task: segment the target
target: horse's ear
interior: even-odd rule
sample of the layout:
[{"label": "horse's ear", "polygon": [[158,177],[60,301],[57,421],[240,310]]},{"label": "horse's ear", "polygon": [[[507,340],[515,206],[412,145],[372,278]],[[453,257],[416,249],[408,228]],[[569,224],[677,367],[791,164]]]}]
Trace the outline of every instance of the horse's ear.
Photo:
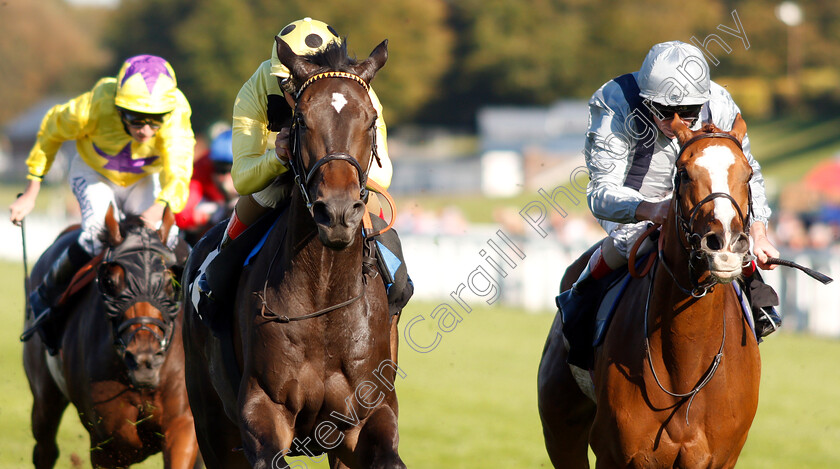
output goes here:
[{"label": "horse's ear", "polygon": [[175,217],[168,203],[167,203],[165,207],[164,212],[162,216],[162,222],[160,227],[158,230],[158,234],[162,242],[166,244],[170,231],[175,222]]},{"label": "horse's ear", "polygon": [[110,245],[115,246],[121,244],[123,240],[115,214],[115,210],[113,204],[109,204],[106,214],[105,220],[105,224],[107,231],[108,240]]},{"label": "horse's ear", "polygon": [[736,138],[739,142],[743,143],[743,138],[745,137],[747,129],[746,124],[739,112],[736,116],[732,129],[729,134]]},{"label": "horse's ear", "polygon": [[301,81],[306,79],[317,71],[319,67],[309,62],[301,56],[296,55],[288,45],[279,36],[275,36],[278,57],[281,63],[288,68],[292,76],[296,79]]},{"label": "horse's ear", "polygon": [[675,116],[671,124],[671,129],[674,134],[678,139],[681,146],[685,144],[689,140],[694,137],[694,132],[689,129],[683,122],[682,119],[677,118],[675,113]]},{"label": "horse's ear", "polygon": [[357,73],[368,85],[373,79],[378,70],[382,68],[387,60],[388,56],[388,52],[387,48],[388,40],[386,39],[379,44],[371,53],[367,59],[355,67]]}]

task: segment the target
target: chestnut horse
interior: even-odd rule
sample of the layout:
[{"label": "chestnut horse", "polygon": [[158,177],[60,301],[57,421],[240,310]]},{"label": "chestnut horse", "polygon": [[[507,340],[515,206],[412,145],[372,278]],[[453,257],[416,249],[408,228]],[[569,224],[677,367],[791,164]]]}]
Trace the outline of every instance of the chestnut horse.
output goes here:
[{"label": "chestnut horse", "polygon": [[[747,126],[738,114],[731,133],[707,124],[701,131],[691,131],[676,118],[672,127],[682,149],[678,158],[670,214],[661,229],[658,258],[653,279],[633,280],[619,303],[602,345],[596,348],[594,368],[591,372],[595,403],[582,392],[567,361],[559,312],[546,343],[538,376],[539,406],[548,453],[555,467],[588,468],[587,445],[592,447],[599,468],[632,467],[730,468],[735,465],[756,412],[760,377],[760,359],[756,339],[731,283],[741,275],[742,266],[749,257],[750,178],[753,172],[740,146]],[[588,253],[567,270],[560,289],[569,289],[589,258]]]},{"label": "chestnut horse", "polygon": [[[176,277],[178,268],[175,254],[163,244],[175,219],[167,206],[160,231],[149,230],[137,216],[118,223],[111,207],[108,211],[102,236],[105,246],[101,262],[93,261],[96,277],[64,303],[66,322],[59,355],[49,356],[39,336],[34,336],[24,344],[24,366],[33,396],[32,429],[36,442],[33,454],[34,467],[53,468],[59,453],[55,438],[64,411],[69,403],[73,404],[90,436],[90,456],[93,467],[127,467],[163,450],[165,468],[191,469],[197,460],[198,448],[184,381],[184,362]],[[54,260],[79,234],[73,231],[62,234],[33,267],[32,278],[41,278]]]},{"label": "chestnut horse", "polygon": [[[199,318],[187,299],[184,336],[187,365],[187,384],[202,455],[208,468],[287,467],[286,455],[318,457],[327,452],[332,467],[375,468],[405,468],[398,454],[397,400],[393,382],[398,369],[392,355],[391,332],[397,321],[390,318],[384,284],[370,267],[361,223],[366,212],[363,200],[368,169],[374,159],[376,114],[369,95],[369,83],[387,59],[387,40],[377,46],[367,59],[359,63],[347,57],[346,44],[328,46],[324,53],[297,57],[283,41],[276,37],[278,57],[290,71],[296,90],[292,132],[292,171],[295,181],[288,207],[267,237],[261,250],[239,278],[231,311],[220,312],[230,326],[217,337]],[[222,231],[219,225],[197,244],[187,264],[185,285],[190,285],[206,254],[216,247]]]}]

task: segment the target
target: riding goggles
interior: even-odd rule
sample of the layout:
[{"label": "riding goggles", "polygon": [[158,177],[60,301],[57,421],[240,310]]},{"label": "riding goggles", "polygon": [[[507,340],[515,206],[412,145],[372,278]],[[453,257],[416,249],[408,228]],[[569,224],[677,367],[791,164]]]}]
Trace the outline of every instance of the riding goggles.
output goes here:
[{"label": "riding goggles", "polygon": [[167,114],[146,114],[136,113],[122,109],[118,112],[120,112],[121,117],[127,126],[138,129],[142,128],[147,125],[152,129],[156,130],[160,128]]},{"label": "riding goggles", "polygon": [[665,120],[672,119],[676,113],[681,119],[692,122],[698,119],[703,105],[685,105],[667,106],[652,101],[648,101],[648,106],[660,120]]}]

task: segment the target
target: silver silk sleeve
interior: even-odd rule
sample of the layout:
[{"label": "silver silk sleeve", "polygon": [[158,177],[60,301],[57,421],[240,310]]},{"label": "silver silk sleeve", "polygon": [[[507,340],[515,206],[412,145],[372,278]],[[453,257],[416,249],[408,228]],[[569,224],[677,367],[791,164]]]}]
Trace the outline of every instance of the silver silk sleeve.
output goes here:
[{"label": "silver silk sleeve", "polygon": [[[624,180],[629,168],[631,144],[626,136],[625,119],[629,112],[629,107],[623,99],[612,99],[615,93],[621,93],[620,89],[613,82],[609,82],[591,97],[589,104],[589,127],[586,134],[584,154],[590,177],[590,181],[587,188],[588,207],[596,218],[621,223],[636,223],[635,213],[638,204],[644,200],[642,194],[634,189],[624,186]],[[612,107],[606,103],[611,102]]]}]

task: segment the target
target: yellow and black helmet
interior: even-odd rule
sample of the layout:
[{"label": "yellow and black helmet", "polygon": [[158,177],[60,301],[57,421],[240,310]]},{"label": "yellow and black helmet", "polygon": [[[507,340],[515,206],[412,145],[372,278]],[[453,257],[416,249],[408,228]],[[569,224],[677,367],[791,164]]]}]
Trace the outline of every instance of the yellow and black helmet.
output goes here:
[{"label": "yellow and black helmet", "polygon": [[[340,43],[341,39],[335,29],[323,22],[307,17],[300,20],[294,21],[283,28],[278,35],[291,49],[296,55],[306,55],[324,50],[332,42]],[[277,44],[272,40],[271,74],[283,78],[289,77],[289,70],[280,61],[277,55]]]},{"label": "yellow and black helmet", "polygon": [[171,112],[177,106],[177,84],[174,71],[169,63],[161,57],[150,55],[139,55],[128,59],[124,62],[117,77],[117,87],[115,101],[117,107],[143,114],[163,114]]}]

